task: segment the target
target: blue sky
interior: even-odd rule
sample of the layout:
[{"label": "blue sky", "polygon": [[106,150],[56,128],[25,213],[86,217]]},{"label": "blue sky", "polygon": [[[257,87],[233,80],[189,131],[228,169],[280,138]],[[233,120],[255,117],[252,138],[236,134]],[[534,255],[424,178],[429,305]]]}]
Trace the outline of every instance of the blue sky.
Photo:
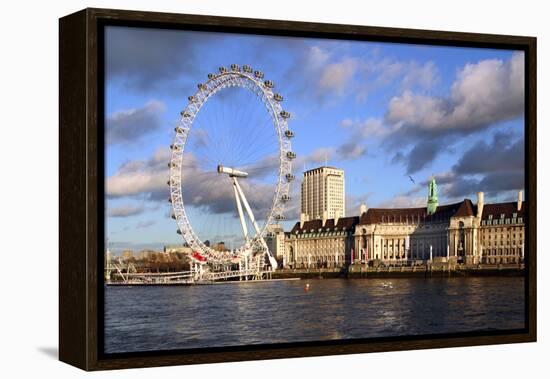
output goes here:
[{"label": "blue sky", "polygon": [[[502,50],[345,41],[112,27],[108,27],[106,33],[106,233],[114,249],[153,247],[182,242],[170,213],[166,183],[170,144],[179,114],[200,82],[204,82],[208,73],[233,63],[249,65],[264,72],[284,97],[283,107],[293,114],[288,126],[297,134],[292,142],[297,158],[293,167],[297,178],[292,189],[293,199],[287,217],[293,221],[297,218],[301,171],[326,163],[345,169],[348,215],[356,215],[361,201],[369,207],[424,206],[427,194],[426,183],[433,174],[439,183],[440,204],[470,198],[479,190],[486,191],[486,201],[493,202],[513,199],[524,184],[523,160],[524,116],[523,53]],[[219,146],[200,150],[200,129],[217,128],[222,117],[224,128],[218,138],[244,145],[258,127],[266,122],[256,104],[241,93],[228,93],[215,101],[199,116],[190,147],[192,153],[212,155],[221,150]],[[194,198],[196,209],[188,208],[198,224],[211,225],[220,238],[237,232],[234,226],[235,216],[225,192],[210,191]],[[267,132],[253,137],[253,145],[260,146],[252,156],[260,162],[274,152]],[[249,189],[251,198],[261,208],[263,192],[270,192],[268,174]]]}]

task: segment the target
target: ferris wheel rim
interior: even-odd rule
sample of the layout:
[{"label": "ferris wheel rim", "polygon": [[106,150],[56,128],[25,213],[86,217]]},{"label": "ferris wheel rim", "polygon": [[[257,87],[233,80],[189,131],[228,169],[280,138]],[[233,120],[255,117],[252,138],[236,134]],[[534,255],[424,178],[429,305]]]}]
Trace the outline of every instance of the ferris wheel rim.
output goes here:
[{"label": "ferris wheel rim", "polygon": [[[241,70],[237,65],[232,65],[232,70],[227,70],[222,67],[219,74],[209,74],[207,82],[199,84],[197,92],[188,98],[189,102],[182,112],[171,147],[170,172],[170,178],[168,182],[174,218],[178,226],[178,230],[193,252],[197,252],[203,256],[210,262],[218,263],[230,261],[236,256],[244,254],[259,244],[258,237],[264,235],[267,227],[278,217],[282,218],[285,203],[289,200],[289,187],[293,178],[292,171],[292,160],[296,157],[291,148],[290,138],[294,135],[288,128],[289,113],[283,110],[281,105],[282,97],[273,91],[273,83],[267,80],[262,82],[263,74],[258,71],[253,72],[248,66],[242,66],[247,70]],[[275,191],[268,214],[260,229],[260,233],[253,238],[231,252],[219,252],[206,245],[194,230],[187,216],[183,199],[184,185],[182,178],[182,165],[186,142],[196,117],[206,102],[219,91],[231,87],[246,88],[256,95],[267,109],[270,114],[278,139],[279,165]]]}]

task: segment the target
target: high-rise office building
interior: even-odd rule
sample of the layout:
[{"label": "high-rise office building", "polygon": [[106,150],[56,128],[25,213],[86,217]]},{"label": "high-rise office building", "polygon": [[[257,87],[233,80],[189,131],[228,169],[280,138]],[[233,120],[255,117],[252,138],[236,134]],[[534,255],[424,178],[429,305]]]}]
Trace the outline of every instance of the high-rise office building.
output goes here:
[{"label": "high-rise office building", "polygon": [[323,166],[318,168],[312,169],[304,172],[301,188],[301,214],[309,220],[328,218],[328,219],[345,217],[345,184],[344,171],[340,169],[332,167]]}]

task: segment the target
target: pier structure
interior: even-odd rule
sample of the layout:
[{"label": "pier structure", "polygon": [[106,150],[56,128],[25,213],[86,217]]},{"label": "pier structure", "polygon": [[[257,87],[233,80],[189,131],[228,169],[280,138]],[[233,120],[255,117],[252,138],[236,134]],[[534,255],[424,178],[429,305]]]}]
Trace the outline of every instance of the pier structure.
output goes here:
[{"label": "pier structure", "polygon": [[250,259],[247,264],[243,264],[219,266],[212,270],[209,265],[191,261],[190,270],[185,271],[163,272],[138,272],[135,267],[131,262],[125,263],[119,258],[114,263],[112,258],[109,258],[105,267],[105,283],[108,285],[180,285],[203,284],[211,283],[221,281],[233,280],[246,281],[250,280],[259,281],[273,278],[272,277],[273,270],[262,261],[263,256],[258,256],[254,259]]}]

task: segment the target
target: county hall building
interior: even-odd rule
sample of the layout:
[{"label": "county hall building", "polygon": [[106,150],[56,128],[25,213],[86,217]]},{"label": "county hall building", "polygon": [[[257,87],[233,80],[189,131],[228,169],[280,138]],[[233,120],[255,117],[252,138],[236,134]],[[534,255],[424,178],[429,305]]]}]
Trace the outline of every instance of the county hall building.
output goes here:
[{"label": "county hall building", "polygon": [[[485,264],[518,263],[523,261],[525,230],[525,205],[520,191],[516,202],[485,204],[483,192],[478,192],[475,205],[469,198],[454,204],[438,205],[436,180],[432,178],[429,185],[426,207],[410,208],[371,208],[361,205],[358,216],[348,217],[337,217],[341,210],[335,211],[335,217],[329,218],[327,209],[316,210],[324,217],[311,219],[305,212],[289,233],[285,233],[284,246],[282,265],[288,268],[327,268],[340,267],[352,263],[396,265],[412,264],[433,261],[470,264]],[[317,192],[309,188],[310,193]]]}]

